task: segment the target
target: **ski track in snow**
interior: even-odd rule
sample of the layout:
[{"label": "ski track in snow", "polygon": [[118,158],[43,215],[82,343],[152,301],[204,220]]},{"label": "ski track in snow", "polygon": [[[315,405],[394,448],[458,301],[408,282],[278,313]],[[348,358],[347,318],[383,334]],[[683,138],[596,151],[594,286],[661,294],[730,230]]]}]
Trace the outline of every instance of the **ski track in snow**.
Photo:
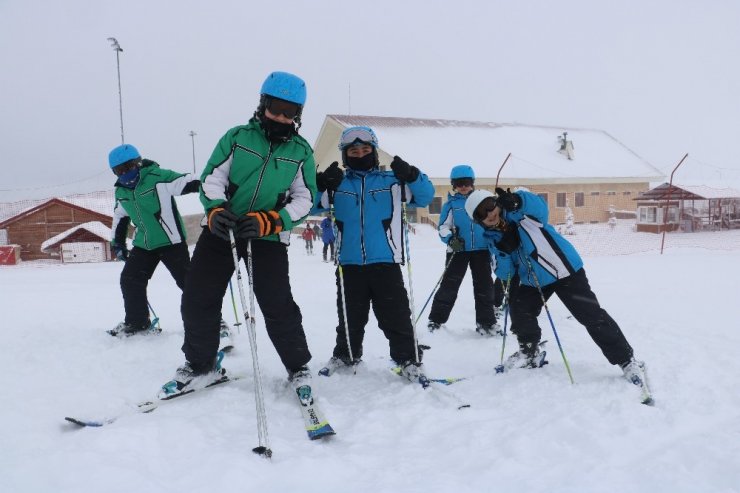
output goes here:
[{"label": "ski track in snow", "polygon": [[[307,257],[301,240],[295,238],[290,248],[292,289],[302,312],[311,351],[315,395],[338,436],[314,443],[307,439],[296,400],[285,380],[286,375],[266,335],[260,312],[256,318],[272,460],[252,454],[257,438],[251,359],[246,329],[235,335],[237,348],[223,361],[230,373],[249,377],[167,404],[149,414],[130,414],[103,428],[79,429],[63,421],[64,416],[99,418],[118,413],[143,399],[152,398],[183,360],[179,291],[162,265],[150,283],[150,300],[161,320],[162,335],[119,340],[104,333],[123,317],[118,280],[121,263],[73,265],[32,264],[0,269],[3,344],[0,348],[3,396],[0,459],[0,492],[179,492],[183,491],[422,492],[488,492],[492,491],[565,492],[740,492],[740,361],[733,350],[739,344],[737,280],[740,273],[740,251],[714,251],[697,248],[584,259],[589,280],[600,301],[621,326],[639,358],[646,361],[657,406],[640,406],[638,390],[626,383],[555,297],[549,307],[577,384],[571,385],[545,313],[540,318],[550,364],[539,370],[516,370],[501,376],[492,371],[500,359],[502,338],[482,338],[475,333],[471,281],[467,276],[448,324],[434,335],[426,332],[426,312],[418,324],[419,341],[432,347],[424,356],[429,377],[469,377],[451,386],[424,390],[391,374],[387,343],[371,315],[366,332],[363,361],[355,375],[339,373],[327,378],[314,375],[332,354],[336,322],[333,266],[322,262],[319,247]],[[420,226],[412,238],[413,286],[418,311],[441,273],[444,249],[431,229]],[[228,292],[223,307],[224,318],[233,324],[234,314]],[[508,337],[506,355],[514,351],[515,341]],[[459,402],[471,403],[470,409],[457,410]]]}]

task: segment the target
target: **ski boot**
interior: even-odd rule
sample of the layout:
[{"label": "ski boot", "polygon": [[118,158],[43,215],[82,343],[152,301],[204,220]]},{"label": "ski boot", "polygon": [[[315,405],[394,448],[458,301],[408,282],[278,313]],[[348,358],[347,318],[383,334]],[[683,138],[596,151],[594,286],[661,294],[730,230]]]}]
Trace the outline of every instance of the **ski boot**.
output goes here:
[{"label": "ski boot", "polygon": [[399,365],[399,370],[398,374],[411,382],[418,383],[424,388],[428,387],[430,385],[430,381],[426,376],[424,367],[421,362],[417,363],[410,360]]},{"label": "ski boot", "polygon": [[495,369],[496,373],[502,373],[514,368],[520,368],[533,369],[540,368],[549,363],[546,359],[546,351],[540,349],[538,343],[519,343],[519,350],[507,358],[503,365],[498,365]]},{"label": "ski boot", "polygon": [[319,370],[318,374],[322,376],[330,376],[336,372],[342,372],[351,369],[356,372],[356,367],[361,363],[361,359],[350,360],[348,357],[342,357],[332,356],[325,366]]},{"label": "ski boot", "polygon": [[139,324],[130,324],[125,322],[121,322],[114,328],[107,331],[109,335],[123,338],[135,335],[153,335],[161,333],[161,329],[157,324],[147,320],[146,322]]},{"label": "ski boot", "polygon": [[490,337],[498,335],[503,335],[503,331],[500,325],[496,321],[492,324],[488,324],[476,323],[476,332],[481,335]]},{"label": "ski boot", "polygon": [[232,350],[234,346],[231,328],[227,322],[223,319],[221,319],[220,324],[220,338],[219,351],[228,352]]},{"label": "ski boot", "polygon": [[435,322],[431,320],[429,320],[427,325],[428,331],[433,332],[440,329],[442,325],[441,323]]},{"label": "ski boot", "polygon": [[224,353],[219,351],[212,364],[195,366],[187,361],[177,369],[174,378],[162,386],[158,394],[158,398],[162,400],[166,400],[227,381],[226,369],[220,365],[224,357]]}]

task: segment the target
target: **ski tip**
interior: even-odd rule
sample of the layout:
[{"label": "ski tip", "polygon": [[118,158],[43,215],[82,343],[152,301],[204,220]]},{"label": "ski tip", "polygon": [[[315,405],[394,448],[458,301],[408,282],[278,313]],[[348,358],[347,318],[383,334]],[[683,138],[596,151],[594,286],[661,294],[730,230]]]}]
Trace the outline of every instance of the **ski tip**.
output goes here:
[{"label": "ski tip", "polygon": [[307,430],[308,435],[309,439],[313,440],[317,440],[329,436],[336,435],[336,433],[328,423],[315,430]]},{"label": "ski tip", "polygon": [[68,422],[76,425],[80,427],[99,427],[103,426],[103,423],[95,421],[86,421],[71,417],[65,417],[64,419]]},{"label": "ski tip", "polygon": [[272,452],[270,448],[263,446],[259,446],[252,449],[253,452],[259,455],[261,455],[267,458],[271,458],[272,454]]},{"label": "ski tip", "polygon": [[469,404],[460,404],[457,409],[460,410],[469,408],[472,406]]},{"label": "ski tip", "polygon": [[642,400],[641,403],[648,406],[652,406],[651,407],[655,405],[655,402],[653,398],[651,397],[649,397]]}]

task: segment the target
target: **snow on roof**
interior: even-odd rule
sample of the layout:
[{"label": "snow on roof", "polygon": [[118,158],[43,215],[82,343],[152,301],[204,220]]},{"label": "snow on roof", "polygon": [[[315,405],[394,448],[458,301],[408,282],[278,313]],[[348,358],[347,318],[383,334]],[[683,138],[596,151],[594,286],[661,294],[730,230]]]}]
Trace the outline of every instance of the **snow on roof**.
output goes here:
[{"label": "snow on roof", "polygon": [[717,188],[704,185],[682,185],[674,184],[674,186],[685,190],[703,198],[708,199],[736,198],[740,198],[740,190],[732,188]]},{"label": "snow on roof", "polygon": [[[477,122],[345,115],[327,115],[344,127],[363,125],[370,126],[377,134],[381,150],[391,156],[397,155],[417,166],[430,177],[448,179],[450,169],[457,164],[470,164],[475,170],[478,178],[495,178],[501,165],[509,153],[513,154],[500,175],[509,182],[520,180],[530,182],[559,182],[566,183],[596,181],[660,181],[665,177],[663,173],[603,130],[504,123]],[[574,159],[570,160],[558,151],[561,145],[559,139],[565,131],[574,148]]]},{"label": "snow on roof", "polygon": [[71,228],[45,241],[41,245],[41,251],[47,254],[46,249],[60,242],[80,229],[84,229],[95,235],[107,240],[112,237],[112,229],[98,221],[93,221],[84,223]]}]

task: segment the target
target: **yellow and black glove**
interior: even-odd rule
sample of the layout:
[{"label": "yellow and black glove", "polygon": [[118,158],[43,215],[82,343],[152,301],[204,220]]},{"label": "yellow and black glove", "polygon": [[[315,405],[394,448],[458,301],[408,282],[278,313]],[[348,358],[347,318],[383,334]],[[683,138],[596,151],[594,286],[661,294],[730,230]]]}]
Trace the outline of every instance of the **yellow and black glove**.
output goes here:
[{"label": "yellow and black glove", "polygon": [[235,231],[235,236],[241,239],[254,239],[282,232],[283,226],[282,222],[277,211],[271,210],[269,211],[262,211],[250,212],[238,219]]}]

